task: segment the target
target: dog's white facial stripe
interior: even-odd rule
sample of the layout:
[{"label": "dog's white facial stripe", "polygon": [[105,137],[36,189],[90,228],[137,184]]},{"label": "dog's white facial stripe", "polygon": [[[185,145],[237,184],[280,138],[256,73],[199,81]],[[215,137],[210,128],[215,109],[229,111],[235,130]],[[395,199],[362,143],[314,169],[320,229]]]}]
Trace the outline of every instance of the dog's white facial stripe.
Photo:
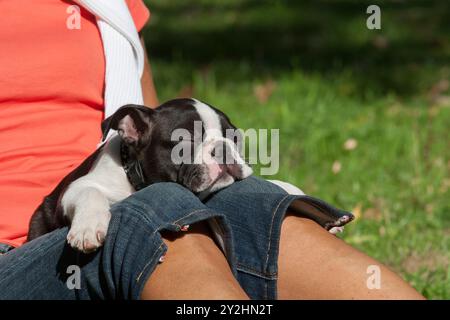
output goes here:
[{"label": "dog's white facial stripe", "polygon": [[[196,187],[198,193],[207,189],[211,192],[221,189],[233,183],[235,179],[242,179],[248,177],[252,172],[251,168],[246,164],[240,155],[234,142],[228,138],[224,137],[219,113],[214,109],[206,104],[195,99],[191,99],[195,108],[199,116],[205,130],[203,140],[194,157],[194,162],[203,166],[205,179],[201,185]],[[225,163],[218,163],[218,159],[213,156],[212,152],[218,145],[223,143],[227,145],[221,152],[224,152],[225,158]],[[236,166],[240,168],[231,167],[227,165]],[[228,154],[230,155],[231,159],[229,159]]]},{"label": "dog's white facial stripe", "polygon": [[219,116],[212,108],[205,104],[193,98],[195,108],[200,117],[202,122],[205,129],[205,141],[209,138],[216,137],[222,137],[222,129]]}]

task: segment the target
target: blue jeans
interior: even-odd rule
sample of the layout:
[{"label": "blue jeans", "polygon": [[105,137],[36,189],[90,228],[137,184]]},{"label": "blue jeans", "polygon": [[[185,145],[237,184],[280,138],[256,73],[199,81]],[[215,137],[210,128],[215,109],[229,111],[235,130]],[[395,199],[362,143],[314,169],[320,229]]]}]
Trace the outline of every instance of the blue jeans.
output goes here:
[{"label": "blue jeans", "polygon": [[58,229],[8,252],[0,257],[0,299],[139,299],[143,287],[167,249],[160,234],[162,230],[178,232],[185,226],[201,221],[208,220],[218,234],[231,269],[236,278],[249,296],[254,299],[275,299],[277,295],[277,270],[278,250],[282,220],[289,206],[297,213],[315,220],[327,229],[339,223],[341,217],[350,213],[336,209],[321,200],[306,196],[289,195],[276,185],[255,177],[250,177],[214,194],[203,203],[188,190],[175,183],[159,183],[146,187],[111,207],[111,219],[106,239],[103,247],[91,254],[84,254],[73,250],[65,241],[68,228]]}]

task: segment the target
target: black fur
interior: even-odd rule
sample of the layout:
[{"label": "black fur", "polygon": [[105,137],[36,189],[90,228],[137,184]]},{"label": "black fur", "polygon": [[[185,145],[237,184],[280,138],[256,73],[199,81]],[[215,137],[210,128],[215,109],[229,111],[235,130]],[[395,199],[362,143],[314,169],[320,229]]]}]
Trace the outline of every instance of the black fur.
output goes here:
[{"label": "black fur", "polygon": [[[188,165],[193,171],[180,170],[182,166],[174,164],[171,160],[171,149],[177,143],[169,139],[174,128],[183,128],[194,134],[194,121],[200,121],[201,119],[194,106],[194,99],[173,99],[153,110],[144,106],[134,105],[126,105],[117,110],[114,114],[103,121],[102,126],[103,140],[106,138],[110,129],[118,130],[121,119],[128,115],[132,118],[134,126],[138,133],[139,137],[137,141],[127,140],[119,130],[119,134],[122,138],[121,142],[128,146],[128,158],[139,159],[142,166],[143,176],[148,184],[171,181],[180,183],[187,187],[194,183],[201,183],[194,176],[198,173],[195,165]],[[71,182],[89,173],[100,153],[103,147],[100,147],[78,167],[65,177],[51,193],[45,197],[41,205],[37,208],[30,221],[27,241],[30,241],[44,234],[70,224],[64,217],[60,203],[63,195]],[[225,134],[225,129],[234,129],[227,116],[211,106],[218,114]],[[183,177],[183,173],[189,173],[188,177]]]},{"label": "black fur", "polygon": [[42,235],[69,224],[64,217],[61,207],[59,205],[62,197],[65,191],[70,184],[72,182],[88,173],[97,159],[103,147],[103,146],[99,148],[64,178],[50,194],[46,196],[34,213],[30,221],[27,241],[30,241]]}]

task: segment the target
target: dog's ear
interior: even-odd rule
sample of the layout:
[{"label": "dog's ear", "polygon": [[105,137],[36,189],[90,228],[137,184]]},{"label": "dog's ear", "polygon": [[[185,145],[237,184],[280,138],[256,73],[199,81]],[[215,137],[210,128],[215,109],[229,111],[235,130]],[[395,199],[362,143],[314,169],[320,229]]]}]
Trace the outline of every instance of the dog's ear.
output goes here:
[{"label": "dog's ear", "polygon": [[110,129],[117,130],[119,135],[123,141],[131,146],[138,147],[142,146],[148,143],[153,125],[153,120],[154,110],[144,106],[130,104],[121,107],[112,115],[103,121],[101,125],[103,136],[103,140],[105,140],[108,134]]}]

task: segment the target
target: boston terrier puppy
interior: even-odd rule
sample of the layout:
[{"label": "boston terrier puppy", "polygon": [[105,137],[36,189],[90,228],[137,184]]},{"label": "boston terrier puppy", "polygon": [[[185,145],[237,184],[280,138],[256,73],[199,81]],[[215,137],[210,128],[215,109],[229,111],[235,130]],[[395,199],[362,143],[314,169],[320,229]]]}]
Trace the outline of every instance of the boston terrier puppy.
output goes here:
[{"label": "boston terrier puppy", "polygon": [[[236,180],[244,179],[252,174],[252,170],[242,158],[238,144],[238,135],[231,139],[226,136],[227,129],[238,132],[226,115],[214,107],[194,99],[176,99],[167,102],[155,109],[137,105],[126,105],[117,110],[114,114],[102,122],[103,139],[105,143],[60,182],[58,186],[44,199],[31,218],[28,237],[29,241],[58,228],[70,225],[67,241],[72,248],[85,252],[92,252],[103,244],[107,231],[110,218],[110,205],[122,200],[141,188],[157,182],[176,182],[202,197],[228,186]],[[192,151],[190,155],[183,155],[183,151],[173,152],[181,146],[183,150]],[[173,134],[177,129],[180,133],[177,141],[173,141]],[[111,129],[117,130],[118,134],[108,135]],[[221,161],[225,155],[233,161]],[[174,161],[174,155],[184,159]],[[216,156],[220,152],[221,160]]]}]

